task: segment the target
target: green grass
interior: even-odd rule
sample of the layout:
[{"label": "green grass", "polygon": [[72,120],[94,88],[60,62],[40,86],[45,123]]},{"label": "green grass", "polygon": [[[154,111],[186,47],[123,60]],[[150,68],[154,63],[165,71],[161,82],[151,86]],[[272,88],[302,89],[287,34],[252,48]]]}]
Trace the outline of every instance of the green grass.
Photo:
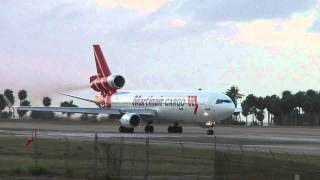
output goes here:
[{"label": "green grass", "polygon": [[[2,136],[0,139],[0,176],[15,176],[19,175],[44,176],[63,176],[77,178],[88,178],[93,177],[94,158],[96,155],[97,165],[96,175],[102,179],[107,179],[111,177],[117,177],[119,169],[123,177],[144,176],[145,164],[146,150],[144,145],[132,144],[124,144],[120,149],[120,145],[115,143],[99,142],[95,156],[93,141],[81,140],[73,140],[68,142],[64,139],[46,139],[38,138],[36,142],[30,147],[25,147],[26,137],[13,137]],[[149,149],[149,165],[148,170],[150,176],[182,176],[193,175],[225,177],[232,179],[293,179],[294,174],[297,173],[301,175],[302,179],[316,179],[320,174],[320,156],[292,155],[277,153],[273,156],[269,153],[246,152],[232,151],[215,151],[211,149],[187,148],[183,149],[179,147],[160,145],[153,145],[152,140]],[[121,165],[120,169],[120,156],[122,156]]]}]

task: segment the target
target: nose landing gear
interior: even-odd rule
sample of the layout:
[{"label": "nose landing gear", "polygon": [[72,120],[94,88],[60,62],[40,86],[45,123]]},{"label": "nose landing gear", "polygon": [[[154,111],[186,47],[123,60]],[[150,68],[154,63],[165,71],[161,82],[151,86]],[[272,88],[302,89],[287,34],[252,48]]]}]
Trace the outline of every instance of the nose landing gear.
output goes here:
[{"label": "nose landing gear", "polygon": [[214,132],[213,127],[215,126],[215,122],[214,121],[212,122],[213,121],[210,121],[206,122],[206,128],[208,128],[207,133],[207,135],[214,135]]},{"label": "nose landing gear", "polygon": [[213,135],[214,134],[214,130],[212,129],[208,129],[207,131],[207,135]]}]

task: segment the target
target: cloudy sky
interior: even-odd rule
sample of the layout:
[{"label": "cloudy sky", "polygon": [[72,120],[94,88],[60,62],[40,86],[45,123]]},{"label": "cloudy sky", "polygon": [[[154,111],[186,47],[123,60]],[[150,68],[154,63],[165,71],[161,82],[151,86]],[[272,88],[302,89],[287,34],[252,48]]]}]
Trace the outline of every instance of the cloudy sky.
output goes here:
[{"label": "cloudy sky", "polygon": [[[257,95],[279,94],[284,90],[294,91],[312,89],[320,90],[320,0],[236,0],[116,0],[0,0],[0,91],[6,88],[29,90],[32,100],[47,95],[55,97],[54,92],[59,91],[68,92],[72,89],[82,89],[88,86],[88,77],[96,73],[92,49],[92,44],[100,44],[114,74],[123,74],[127,81],[124,90],[147,89],[193,90],[199,88],[223,92],[232,85],[237,85],[244,94],[253,93]],[[94,96],[94,92],[88,89],[72,92],[79,95]]]}]

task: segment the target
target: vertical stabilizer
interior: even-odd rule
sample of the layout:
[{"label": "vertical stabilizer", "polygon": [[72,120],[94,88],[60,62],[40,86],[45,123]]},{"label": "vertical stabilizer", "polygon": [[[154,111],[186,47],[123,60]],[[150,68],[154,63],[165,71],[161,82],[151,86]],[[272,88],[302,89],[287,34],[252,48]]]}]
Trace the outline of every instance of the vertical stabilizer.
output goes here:
[{"label": "vertical stabilizer", "polygon": [[107,77],[112,74],[111,73],[104,56],[101,49],[99,45],[93,45],[94,51],[95,60],[96,64],[97,73],[98,77]]}]

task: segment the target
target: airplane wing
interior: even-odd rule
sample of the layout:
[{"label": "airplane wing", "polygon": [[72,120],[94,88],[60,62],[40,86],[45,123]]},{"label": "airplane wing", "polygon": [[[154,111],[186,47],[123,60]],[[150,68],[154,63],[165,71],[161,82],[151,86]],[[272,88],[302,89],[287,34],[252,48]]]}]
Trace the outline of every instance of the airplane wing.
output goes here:
[{"label": "airplane wing", "polygon": [[17,110],[36,111],[58,112],[73,113],[78,113],[95,114],[99,114],[118,115],[122,115],[128,113],[135,113],[140,115],[149,116],[156,116],[156,111],[151,109],[130,109],[132,108],[124,109],[113,109],[93,108],[89,108],[69,107],[49,107],[21,106],[14,106]]}]

